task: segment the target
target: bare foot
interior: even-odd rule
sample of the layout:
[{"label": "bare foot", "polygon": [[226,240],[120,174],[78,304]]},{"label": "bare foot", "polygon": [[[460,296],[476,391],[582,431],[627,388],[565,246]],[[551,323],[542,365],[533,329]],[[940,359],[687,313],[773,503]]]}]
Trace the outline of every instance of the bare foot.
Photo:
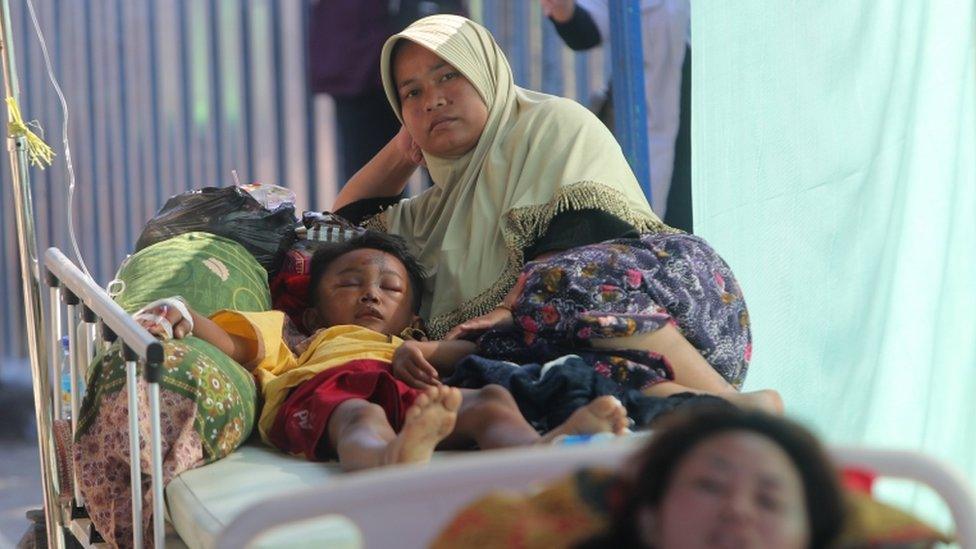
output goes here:
[{"label": "bare foot", "polygon": [[775,415],[782,415],[784,411],[784,405],[781,395],[776,391],[772,389],[765,389],[756,391],[739,393],[737,392],[724,393],[717,395],[727,400],[740,408],[752,410],[758,410]]},{"label": "bare foot", "polygon": [[576,435],[593,434],[607,432],[619,435],[624,433],[628,425],[626,410],[618,399],[612,396],[602,396],[595,399],[587,405],[575,411],[564,423],[547,433],[540,439],[541,443],[551,443],[556,438],[562,435]]},{"label": "bare foot", "polygon": [[384,463],[388,464],[401,463],[419,463],[428,462],[437,444],[453,431],[462,398],[460,391],[456,388],[440,385],[429,388],[415,400],[412,406],[406,411],[404,424],[398,435],[387,447]]}]

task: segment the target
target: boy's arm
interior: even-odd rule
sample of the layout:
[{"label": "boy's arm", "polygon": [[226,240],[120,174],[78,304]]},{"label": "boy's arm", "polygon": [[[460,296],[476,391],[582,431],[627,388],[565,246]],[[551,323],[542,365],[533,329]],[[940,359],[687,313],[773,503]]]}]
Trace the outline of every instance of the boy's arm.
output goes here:
[{"label": "boy's arm", "polygon": [[[240,336],[230,334],[210,319],[194,311],[179,298],[174,297],[156,301],[148,305],[132,316],[153,335],[162,339],[170,338],[181,339],[190,335],[194,335],[216,347],[241,365],[251,364],[257,353],[256,343]],[[186,313],[190,318],[185,318]]]},{"label": "boy's arm", "polygon": [[415,342],[421,347],[421,351],[428,362],[436,368],[439,373],[445,374],[449,374],[453,373],[454,365],[461,359],[477,351],[477,345],[473,342],[465,340],[444,340],[442,341],[433,341]]},{"label": "boy's arm", "polygon": [[194,327],[193,334],[216,347],[238,363],[249,369],[253,368],[253,361],[257,354],[257,347],[255,341],[236,335],[227,332],[213,321],[189,308]]},{"label": "boy's arm", "polygon": [[462,358],[475,352],[478,348],[474,342],[462,340],[442,341],[407,341],[397,349],[394,355],[391,367],[394,376],[414,388],[426,388],[427,386],[440,384],[440,374],[452,374],[454,365]]}]

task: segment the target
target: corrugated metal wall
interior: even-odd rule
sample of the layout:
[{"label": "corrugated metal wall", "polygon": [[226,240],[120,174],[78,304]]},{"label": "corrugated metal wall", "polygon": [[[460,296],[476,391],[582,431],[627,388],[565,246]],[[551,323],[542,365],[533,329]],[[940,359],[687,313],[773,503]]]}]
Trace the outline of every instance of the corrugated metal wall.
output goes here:
[{"label": "corrugated metal wall", "polygon": [[[27,119],[37,120],[59,155],[53,168],[31,171],[39,251],[53,245],[68,250],[68,215],[74,217],[81,254],[96,280],[106,283],[134,244],[143,223],[172,195],[194,187],[233,184],[232,169],[242,182],[257,181],[287,186],[296,193],[300,209],[328,209],[340,183],[336,179],[331,100],[326,96],[309,96],[305,82],[305,15],[309,0],[33,0],[40,26],[47,41],[53,70],[62,87],[69,107],[69,135],[76,178],[75,211],[67,212],[67,180],[61,136],[63,121],[25,1],[11,1],[11,16],[21,89],[21,109]],[[519,85],[576,98],[585,103],[605,82],[606,56],[601,50],[584,56],[568,51],[542,14],[538,2],[523,0],[474,0],[469,3],[471,15],[491,29],[508,54]],[[0,357],[25,357],[25,329],[9,166],[5,154],[0,171],[0,256],[4,264],[0,290]]]}]

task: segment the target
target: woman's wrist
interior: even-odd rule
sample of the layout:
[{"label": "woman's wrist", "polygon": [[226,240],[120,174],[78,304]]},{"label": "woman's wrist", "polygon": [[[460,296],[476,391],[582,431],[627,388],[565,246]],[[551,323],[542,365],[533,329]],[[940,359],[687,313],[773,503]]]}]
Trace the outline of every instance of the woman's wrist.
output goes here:
[{"label": "woman's wrist", "polygon": [[410,157],[409,152],[404,150],[395,143],[391,141],[381,151],[384,166],[383,167],[387,174],[395,174],[394,179],[398,180],[403,178],[405,183],[407,178],[416,170],[417,164],[412,161]]}]

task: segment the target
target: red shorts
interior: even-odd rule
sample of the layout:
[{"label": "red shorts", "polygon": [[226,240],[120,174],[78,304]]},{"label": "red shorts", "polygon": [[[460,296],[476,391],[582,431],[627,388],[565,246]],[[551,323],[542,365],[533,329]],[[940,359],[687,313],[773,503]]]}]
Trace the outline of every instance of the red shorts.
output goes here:
[{"label": "red shorts", "polygon": [[329,419],[336,408],[347,400],[360,399],[379,405],[383,408],[394,431],[398,432],[402,426],[406,411],[422,391],[410,387],[393,376],[388,363],[371,359],[361,359],[323,371],[295,388],[283,403],[277,414],[269,435],[271,442],[277,447],[292,454],[303,454],[307,459],[316,460],[328,459],[334,455],[334,445],[327,440]]}]

